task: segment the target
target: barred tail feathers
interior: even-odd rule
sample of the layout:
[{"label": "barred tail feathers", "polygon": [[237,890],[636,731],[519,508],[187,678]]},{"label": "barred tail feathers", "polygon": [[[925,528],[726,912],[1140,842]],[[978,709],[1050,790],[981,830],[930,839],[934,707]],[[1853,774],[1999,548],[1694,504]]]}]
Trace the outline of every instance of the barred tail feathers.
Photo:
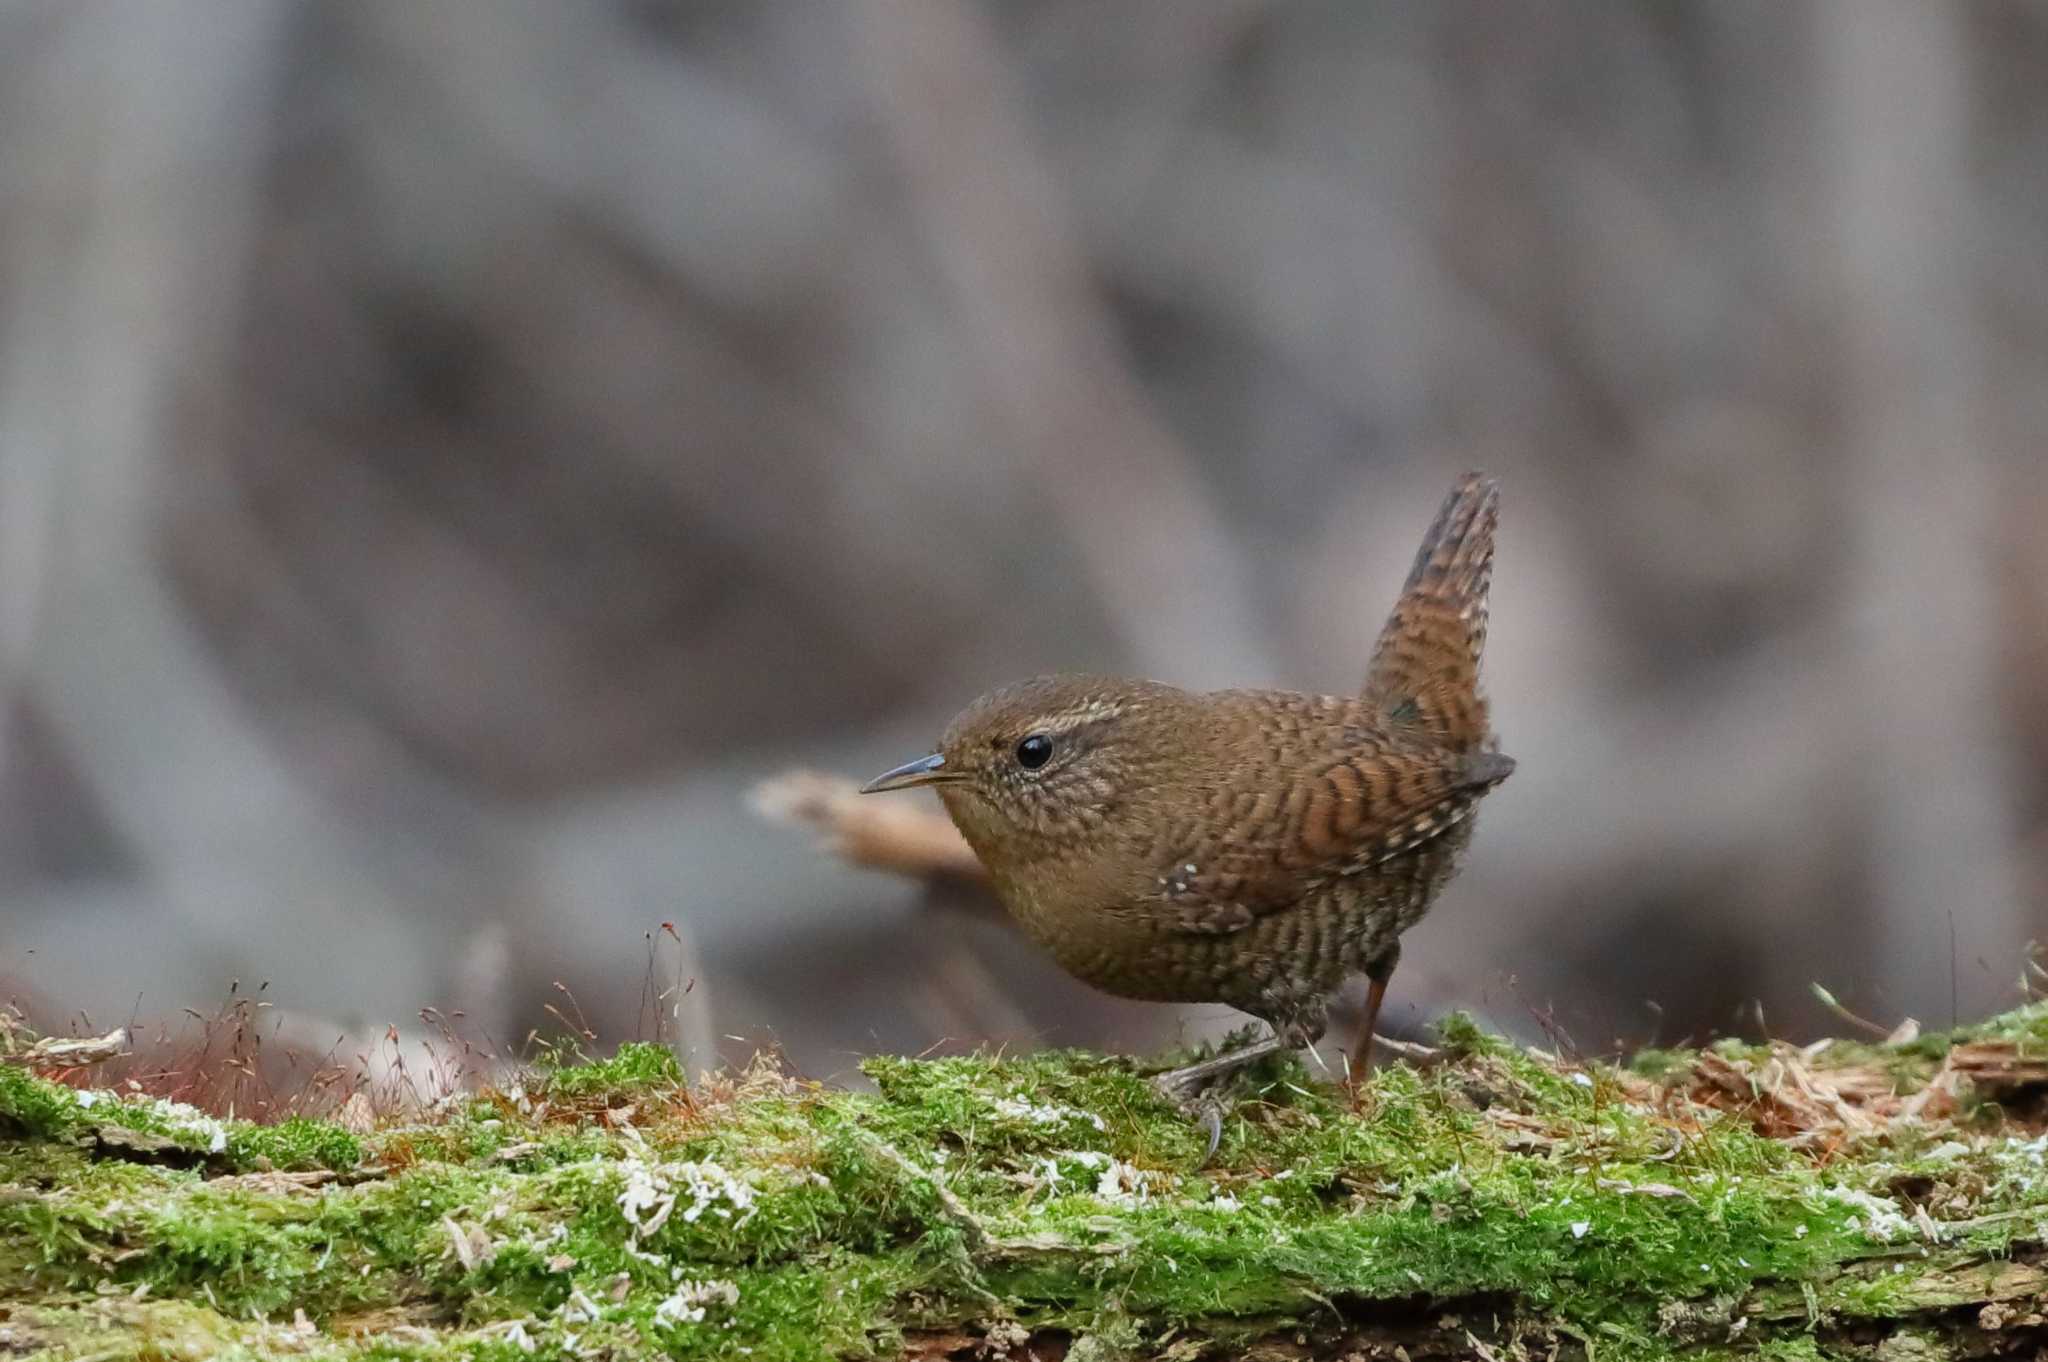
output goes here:
[{"label": "barred tail feathers", "polygon": [[1460,749],[1479,749],[1490,743],[1489,714],[1477,677],[1487,629],[1487,602],[1498,513],[1498,481],[1474,472],[1463,477],[1449,495],[1424,538],[1400,598],[1381,633],[1367,677],[1364,695],[1378,706],[1390,727],[1416,729]]}]

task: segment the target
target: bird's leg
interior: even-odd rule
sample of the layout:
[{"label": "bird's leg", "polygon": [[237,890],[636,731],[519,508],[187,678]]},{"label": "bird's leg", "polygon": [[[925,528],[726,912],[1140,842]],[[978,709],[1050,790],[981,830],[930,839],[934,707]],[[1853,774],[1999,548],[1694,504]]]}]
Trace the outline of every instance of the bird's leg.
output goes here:
[{"label": "bird's leg", "polygon": [[1208,1136],[1203,1166],[1213,1157],[1221,1140],[1223,1104],[1218,1086],[1219,1082],[1269,1055],[1290,1047],[1284,1034],[1277,1032],[1258,1041],[1155,1076],[1151,1082],[1166,1098],[1198,1121]]},{"label": "bird's leg", "polygon": [[1272,1034],[1242,1046],[1155,1076],[1151,1081],[1158,1091],[1200,1121],[1209,1138],[1203,1164],[1213,1156],[1221,1138],[1222,1082],[1274,1053],[1298,1049],[1313,1043],[1325,1029],[1320,1013],[1275,1024]]},{"label": "bird's leg", "polygon": [[1211,1087],[1220,1080],[1265,1057],[1290,1047],[1283,1035],[1276,1033],[1237,1049],[1227,1051],[1158,1075],[1152,1079],[1153,1085],[1171,1100],[1183,1103]]},{"label": "bird's leg", "polygon": [[1347,1085],[1350,1089],[1354,1108],[1361,1104],[1364,1081],[1369,1071],[1377,1021],[1388,982],[1400,956],[1400,948],[1397,942],[1365,968],[1369,986],[1364,1018],[1347,1056]]}]

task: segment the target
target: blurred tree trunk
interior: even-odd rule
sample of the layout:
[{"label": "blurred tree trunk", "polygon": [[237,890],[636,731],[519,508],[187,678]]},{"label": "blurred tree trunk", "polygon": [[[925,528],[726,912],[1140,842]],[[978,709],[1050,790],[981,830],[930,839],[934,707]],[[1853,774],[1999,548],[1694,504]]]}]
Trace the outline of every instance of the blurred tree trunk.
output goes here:
[{"label": "blurred tree trunk", "polygon": [[1971,186],[1971,86],[1965,10],[1910,0],[1825,0],[1816,9],[1823,145],[1833,168],[1834,238],[1826,248],[1841,270],[1843,506],[1856,518],[1846,570],[1844,679],[1860,702],[1841,707],[1866,814],[1869,934],[1865,948],[1887,1006],[1941,1022],[2003,1003],[2026,938],[2013,856],[2015,813],[1994,668],[2000,659],[1992,574],[1993,482],[1983,446],[1982,335],[1969,264],[1979,229]]},{"label": "blurred tree trunk", "polygon": [[158,558],[159,505],[187,490],[170,485],[165,455],[177,438],[204,437],[219,404],[220,360],[238,318],[238,289],[268,143],[288,5],[271,0],[226,5],[169,0],[144,6],[80,2],[52,12],[11,137],[38,192],[23,195],[7,235],[0,483],[8,497],[8,586],[0,658],[23,703],[43,716],[139,868],[138,941],[163,925],[144,922],[167,906],[195,956],[246,947],[251,960],[302,963],[359,954],[375,958],[397,997],[426,997],[417,925],[302,777],[265,741],[169,587]]}]

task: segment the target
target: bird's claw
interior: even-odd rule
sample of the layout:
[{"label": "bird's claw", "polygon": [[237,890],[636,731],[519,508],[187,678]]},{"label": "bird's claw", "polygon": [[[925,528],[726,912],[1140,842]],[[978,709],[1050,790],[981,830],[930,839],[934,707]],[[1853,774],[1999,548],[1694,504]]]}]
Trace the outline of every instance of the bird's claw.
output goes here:
[{"label": "bird's claw", "polygon": [[1150,1086],[1169,1102],[1192,1115],[1198,1108],[1197,1100],[1209,1085],[1199,1076],[1191,1076],[1184,1070],[1174,1070],[1151,1077]]},{"label": "bird's claw", "polygon": [[1199,1122],[1209,1138],[1201,1166],[1206,1166],[1220,1145],[1224,1099],[1229,1086],[1249,1065],[1286,1047],[1289,1042],[1278,1035],[1272,1035],[1153,1077],[1150,1081],[1157,1092]]},{"label": "bird's claw", "polygon": [[1204,1156],[1197,1168],[1206,1168],[1214,1158],[1220,1145],[1222,1134],[1222,1112],[1218,1103],[1211,1100],[1202,1103],[1199,1118],[1207,1137]]},{"label": "bird's claw", "polygon": [[1181,1111],[1196,1122],[1206,1135],[1205,1153],[1198,1167],[1207,1167],[1219,1148],[1223,1129],[1223,1099],[1210,1074],[1190,1074],[1185,1070],[1176,1070],[1156,1076],[1150,1081],[1154,1089]]}]

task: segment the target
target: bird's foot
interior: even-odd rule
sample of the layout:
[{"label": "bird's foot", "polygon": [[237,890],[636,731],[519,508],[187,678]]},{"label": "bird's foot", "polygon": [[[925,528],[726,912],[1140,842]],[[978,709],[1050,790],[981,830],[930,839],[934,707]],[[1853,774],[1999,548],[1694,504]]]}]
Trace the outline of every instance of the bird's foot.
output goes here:
[{"label": "bird's foot", "polygon": [[1217,1088],[1215,1076],[1187,1078],[1184,1070],[1176,1070],[1153,1077],[1152,1086],[1184,1114],[1197,1123],[1206,1135],[1205,1152],[1198,1167],[1206,1167],[1220,1146],[1224,1104],[1222,1092]]},{"label": "bird's foot", "polygon": [[1198,1125],[1205,1137],[1204,1153],[1197,1165],[1197,1171],[1208,1167],[1218,1151],[1223,1131],[1223,1119],[1226,1106],[1226,1093],[1219,1088],[1211,1088],[1176,1103],[1180,1110]]},{"label": "bird's foot", "polygon": [[1227,1051],[1152,1077],[1153,1087],[1201,1125],[1209,1138],[1202,1163],[1205,1167],[1220,1143],[1226,1082],[1254,1063],[1284,1049],[1292,1048],[1282,1036],[1273,1035],[1234,1050]]},{"label": "bird's foot", "polygon": [[1247,1045],[1226,1051],[1157,1075],[1151,1080],[1154,1086],[1172,1101],[1183,1102],[1270,1055],[1292,1047],[1282,1036],[1271,1035]]}]

